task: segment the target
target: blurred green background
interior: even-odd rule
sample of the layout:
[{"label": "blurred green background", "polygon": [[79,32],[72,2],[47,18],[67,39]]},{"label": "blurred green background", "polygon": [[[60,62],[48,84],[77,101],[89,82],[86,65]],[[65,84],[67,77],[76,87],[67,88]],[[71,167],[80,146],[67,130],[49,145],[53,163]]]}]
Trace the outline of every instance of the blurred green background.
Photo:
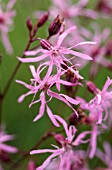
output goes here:
[{"label": "blurred green background", "polygon": [[[15,134],[15,139],[8,144],[14,145],[22,151],[28,151],[36,144],[43,134],[53,126],[46,114],[37,122],[33,123],[33,120],[37,114],[39,109],[39,104],[35,105],[29,109],[28,106],[31,101],[32,96],[28,96],[21,104],[16,103],[19,96],[28,91],[23,86],[16,83],[15,81],[16,79],[26,81],[24,82],[30,83],[29,78],[30,80],[31,74],[29,68],[29,64],[21,64],[21,65],[15,77],[3,102],[2,120],[6,126],[6,131],[10,134]],[[0,87],[2,92],[18,61],[16,56],[21,56],[25,48],[26,44],[28,40],[28,31],[26,25],[26,21],[29,15],[32,20],[34,25],[37,21],[33,16],[33,12],[39,10],[48,10],[50,4],[50,0],[17,0],[17,1],[14,7],[17,13],[14,19],[14,26],[13,30],[9,34],[9,38],[11,42],[14,52],[11,56],[7,55],[1,42],[0,43],[0,52],[2,55],[2,62],[0,68]],[[54,99],[49,105],[55,113],[58,113],[62,115],[62,117],[67,117],[72,111],[62,103]],[[101,89],[107,77],[107,75],[111,77],[111,72],[105,69],[104,69],[99,72],[99,75],[95,78],[95,82]],[[47,29],[51,21],[48,21],[39,32],[40,37],[46,38],[48,34]],[[110,20],[98,19],[97,22],[101,27],[101,29],[106,27],[110,27]],[[21,165],[12,169],[22,170],[26,170],[28,159],[21,161]],[[33,156],[37,163],[38,161],[40,164],[45,157],[44,153],[43,155]],[[88,75],[89,67],[85,67],[80,73],[88,79]],[[51,139],[47,141],[49,142],[44,142],[41,148],[49,148],[50,144],[55,142]],[[10,155],[14,163],[22,156],[20,154]],[[98,0],[90,1],[89,6],[92,8]],[[9,170],[12,164],[7,164],[5,168],[7,170]],[[83,89],[80,90],[80,95],[83,96]],[[3,0],[3,2],[9,2],[4,0]],[[95,162],[96,165],[99,162]]]}]

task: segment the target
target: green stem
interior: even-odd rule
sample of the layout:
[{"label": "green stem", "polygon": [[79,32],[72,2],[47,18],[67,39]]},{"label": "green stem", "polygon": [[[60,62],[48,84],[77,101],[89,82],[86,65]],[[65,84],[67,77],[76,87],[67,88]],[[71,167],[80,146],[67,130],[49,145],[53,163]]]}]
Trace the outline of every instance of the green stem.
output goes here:
[{"label": "green stem", "polygon": [[2,117],[2,109],[3,97],[4,96],[0,95],[0,125],[1,127]]},{"label": "green stem", "polygon": [[[22,63],[23,62],[18,61],[18,62],[14,70],[7,83],[5,88],[4,89],[3,94],[2,92],[3,99],[6,95],[8,90],[9,89],[12,82],[18,70]],[[28,50],[32,41],[31,38],[30,38],[26,47],[25,50],[26,52]],[[24,58],[25,57],[24,52],[21,58]]]}]

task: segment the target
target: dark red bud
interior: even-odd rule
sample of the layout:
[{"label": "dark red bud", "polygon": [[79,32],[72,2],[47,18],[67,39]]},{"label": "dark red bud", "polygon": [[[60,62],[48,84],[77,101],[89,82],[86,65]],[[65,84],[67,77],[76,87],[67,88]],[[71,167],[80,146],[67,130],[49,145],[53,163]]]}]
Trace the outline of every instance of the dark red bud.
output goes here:
[{"label": "dark red bud", "polygon": [[111,72],[112,70],[112,63],[110,63],[107,67]]},{"label": "dark red bud", "polygon": [[50,25],[48,29],[49,33],[49,36],[52,36],[57,34],[60,30],[62,24],[62,20],[59,18],[59,14],[53,21]]},{"label": "dark red bud", "polygon": [[97,10],[98,10],[106,14],[111,14],[112,13],[112,9],[110,5],[109,7],[108,1],[107,3],[106,0],[100,0],[98,4],[97,5]]},{"label": "dark red bud", "polygon": [[27,22],[27,27],[29,30],[30,32],[32,30],[33,26],[32,27],[32,23],[30,19],[31,18],[28,18],[26,24]]},{"label": "dark red bud", "polygon": [[49,15],[49,11],[48,13],[42,16],[39,20],[37,24],[38,28],[39,27],[43,26],[48,19]]},{"label": "dark red bud", "polygon": [[108,57],[112,55],[112,40],[111,40],[107,43],[106,50],[106,54],[105,52],[106,56],[108,56]]},{"label": "dark red bud", "polygon": [[77,112],[79,116],[77,117],[78,116],[74,113],[71,114],[69,118],[69,122],[70,124],[68,125],[75,125],[75,126],[79,124],[81,120],[85,117],[85,113],[84,112],[80,107],[77,111]]},{"label": "dark red bud", "polygon": [[47,50],[51,50],[52,46],[53,47],[51,43],[47,40],[43,39],[41,39],[40,42],[40,44],[42,48]]},{"label": "dark red bud", "polygon": [[3,17],[1,15],[0,17],[0,24],[3,24],[5,21]]},{"label": "dark red bud", "polygon": [[85,116],[83,120],[82,119],[82,123],[88,125],[92,125],[94,123],[94,119],[93,121],[89,116]]},{"label": "dark red bud", "polygon": [[62,146],[62,143],[65,143],[66,141],[65,137],[61,134],[56,134],[55,133],[54,138],[58,144]]},{"label": "dark red bud", "polygon": [[95,84],[91,81],[89,81],[86,83],[87,87],[88,90],[95,95],[97,95],[99,91]]},{"label": "dark red bud", "polygon": [[0,155],[0,159],[1,158],[3,162],[10,162],[10,159],[8,153],[7,153],[3,151],[1,151]]}]

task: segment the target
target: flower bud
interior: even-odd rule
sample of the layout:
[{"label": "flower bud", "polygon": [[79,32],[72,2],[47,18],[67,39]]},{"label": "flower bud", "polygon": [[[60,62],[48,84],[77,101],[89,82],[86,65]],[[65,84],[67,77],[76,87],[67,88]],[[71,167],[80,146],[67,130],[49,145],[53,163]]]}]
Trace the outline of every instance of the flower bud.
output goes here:
[{"label": "flower bud", "polygon": [[28,166],[28,170],[35,170],[36,168],[36,164],[32,159],[30,160],[29,161]]},{"label": "flower bud", "polygon": [[94,119],[92,119],[88,116],[85,116],[82,121],[83,124],[91,126],[94,122]]},{"label": "flower bud", "polygon": [[99,92],[99,90],[96,86],[92,81],[89,81],[86,83],[87,87],[88,90],[95,95],[97,95]]},{"label": "flower bud", "polygon": [[0,17],[0,24],[4,24],[5,21],[3,17],[1,15]]},{"label": "flower bud", "polygon": [[94,60],[100,52],[100,47],[98,45],[97,48],[96,46],[92,52],[91,56]]},{"label": "flower bud", "polygon": [[106,48],[106,52],[105,53],[107,57],[108,55],[108,57],[112,55],[112,40],[110,40],[107,44]]},{"label": "flower bud", "polygon": [[32,23],[30,19],[31,18],[28,18],[26,23],[27,25],[27,29],[28,27],[29,31],[31,31],[33,27],[32,28]]},{"label": "flower bud", "polygon": [[74,125],[75,126],[80,123],[80,121],[85,117],[85,113],[84,112],[80,107],[77,111],[79,116],[77,117],[78,116],[74,113],[71,114],[69,118],[69,122],[70,124],[68,125]]},{"label": "flower bud", "polygon": [[51,43],[47,40],[43,39],[41,39],[40,42],[40,44],[42,48],[47,50],[51,50],[52,46],[53,47]]},{"label": "flower bud", "polygon": [[48,29],[49,33],[49,35],[50,37],[57,34],[60,30],[62,24],[62,20],[59,18],[59,14],[53,21],[50,25]]},{"label": "flower bud", "polygon": [[105,0],[100,0],[97,6],[97,10],[103,12],[101,13],[110,14],[112,13],[112,9],[110,5],[109,7],[109,3]]},{"label": "flower bud", "polygon": [[55,133],[54,138],[58,144],[62,146],[63,145],[61,144],[66,142],[66,140],[64,136],[61,135],[63,134],[56,134]]},{"label": "flower bud", "polygon": [[112,70],[112,63],[110,63],[107,67],[111,72]]},{"label": "flower bud", "polygon": [[38,28],[39,27],[43,26],[48,19],[49,15],[49,13],[48,13],[44,15],[39,19],[39,20],[37,24]]},{"label": "flower bud", "polygon": [[6,162],[10,162],[10,159],[8,153],[5,152],[1,150],[0,153],[1,151],[0,156],[1,160],[6,163]]}]

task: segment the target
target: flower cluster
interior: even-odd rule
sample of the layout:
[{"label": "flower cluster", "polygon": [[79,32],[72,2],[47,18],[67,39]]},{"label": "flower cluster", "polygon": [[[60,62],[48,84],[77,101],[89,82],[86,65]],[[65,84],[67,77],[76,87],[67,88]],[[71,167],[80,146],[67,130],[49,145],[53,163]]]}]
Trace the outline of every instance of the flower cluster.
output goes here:
[{"label": "flower cluster", "polygon": [[[29,161],[27,165],[28,170],[77,170],[90,170],[92,166],[88,163],[96,157],[106,166],[106,170],[112,170],[112,160],[111,146],[108,141],[105,142],[101,139],[105,132],[112,130],[112,86],[112,79],[108,76],[105,78],[102,74],[102,81],[106,79],[104,84],[99,88],[96,78],[99,72],[103,68],[112,71],[112,62],[111,58],[112,52],[112,40],[110,39],[111,31],[108,27],[104,28],[99,28],[99,18],[109,18],[112,12],[112,3],[108,0],[99,0],[95,7],[96,10],[88,8],[89,4],[89,0],[80,0],[74,3],[70,0],[51,0],[51,4],[49,8],[48,12],[42,11],[37,11],[34,15],[38,20],[34,25],[30,18],[27,19],[26,24],[28,30],[29,36],[28,42],[24,51],[21,57],[17,56],[18,63],[7,84],[3,91],[0,89],[0,128],[2,122],[2,106],[3,100],[16,73],[21,64],[27,65],[30,71],[31,77],[28,83],[18,78],[16,82],[26,88],[27,92],[25,91],[18,99],[18,103],[20,103],[27,98],[31,96],[31,101],[29,104],[29,109],[31,109],[33,105],[39,106],[36,117],[34,118],[33,122],[40,121],[47,114],[53,127],[47,132],[41,138],[36,144],[27,151],[19,151],[22,156],[22,158],[29,157]],[[13,19],[16,13],[13,9],[16,0],[9,0],[8,4],[0,3],[0,31],[1,39],[7,53],[10,54],[14,51],[8,37],[8,32],[13,28]],[[0,170],[3,170],[5,162],[8,161],[12,164],[12,168],[16,167],[21,159],[14,163],[11,162],[9,154],[18,152],[18,150],[19,149],[4,143],[13,139],[13,135],[6,134],[4,130],[0,129]],[[53,138],[55,143],[48,149],[38,148],[49,136]],[[39,159],[37,164],[31,155],[35,154],[39,155],[45,153],[50,154],[41,165]],[[50,16],[50,23],[47,29],[48,37],[45,33],[40,37],[38,30],[42,28],[48,20]],[[53,100],[59,103],[57,110],[52,106]],[[83,69],[86,68],[89,70],[87,75],[84,75]],[[60,111],[61,103],[63,103],[65,111]],[[66,114],[66,108],[68,108],[70,112],[67,118]],[[99,170],[100,164],[99,165],[95,170]],[[102,146],[98,145],[102,142]]]},{"label": "flower cluster", "polygon": [[[26,82],[20,80],[16,80],[17,83],[21,84],[28,89],[28,92],[20,96],[18,100],[19,103],[23,101],[26,96],[33,95],[33,99],[29,105],[29,108],[36,103],[41,102],[39,112],[33,121],[37,121],[44,115],[45,109],[49,117],[55,127],[59,127],[63,126],[63,129],[66,135],[66,139],[61,133],[52,132],[52,135],[57,143],[61,146],[61,148],[53,144],[51,145],[56,149],[40,149],[31,151],[30,154],[39,154],[48,152],[52,154],[43,162],[41,166],[37,167],[37,170],[48,170],[57,169],[62,170],[64,169],[69,170],[73,169],[85,170],[89,169],[86,159],[88,158],[92,160],[95,155],[102,159],[99,153],[101,151],[96,152],[97,150],[97,143],[99,136],[109,128],[111,123],[111,118],[110,113],[112,98],[112,90],[108,90],[112,83],[112,80],[108,77],[102,91],[95,85],[92,81],[98,72],[99,65],[109,68],[110,64],[110,60],[106,57],[109,47],[105,46],[105,41],[108,42],[108,38],[110,34],[110,29],[105,29],[100,35],[100,28],[95,24],[91,24],[94,33],[90,32],[86,28],[82,27],[78,28],[71,20],[74,16],[83,15],[87,17],[94,18],[98,17],[98,13],[84,8],[88,1],[83,0],[72,6],[68,5],[68,1],[53,1],[53,5],[50,9],[51,16],[53,17],[55,12],[57,13],[57,8],[59,14],[53,21],[50,25],[48,29],[49,35],[46,39],[40,37],[36,37],[35,41],[39,41],[40,45],[32,50],[26,50],[24,53],[25,57],[18,57],[18,60],[23,63],[34,63],[39,66],[36,69],[34,65],[29,65],[32,76],[30,80],[30,84],[24,83]],[[58,115],[58,113],[53,114],[54,111],[51,111],[49,104],[53,98],[55,98],[64,103],[71,108],[72,112],[69,121],[69,126],[63,118]],[[85,82],[88,90],[93,94],[94,94],[94,98],[87,103],[83,98],[79,97],[75,94],[77,88],[84,85]],[[91,61],[90,73],[91,81],[84,80],[84,77],[79,74],[78,66],[81,69],[89,63]],[[76,137],[75,136],[78,129],[76,127],[79,123],[90,126],[90,129],[83,131]],[[79,150],[78,147],[81,144],[89,144],[86,152],[82,149]],[[61,93],[61,89],[62,85],[66,88],[67,94]],[[40,15],[40,11],[35,14],[39,17]],[[44,22],[45,15],[44,15],[41,21]],[[41,76],[44,71],[45,76]],[[38,93],[40,97],[37,99]],[[64,28],[67,24],[67,29]],[[109,125],[106,125],[108,121]],[[64,17],[66,22],[64,22]],[[68,10],[65,8],[68,7]]]}]

